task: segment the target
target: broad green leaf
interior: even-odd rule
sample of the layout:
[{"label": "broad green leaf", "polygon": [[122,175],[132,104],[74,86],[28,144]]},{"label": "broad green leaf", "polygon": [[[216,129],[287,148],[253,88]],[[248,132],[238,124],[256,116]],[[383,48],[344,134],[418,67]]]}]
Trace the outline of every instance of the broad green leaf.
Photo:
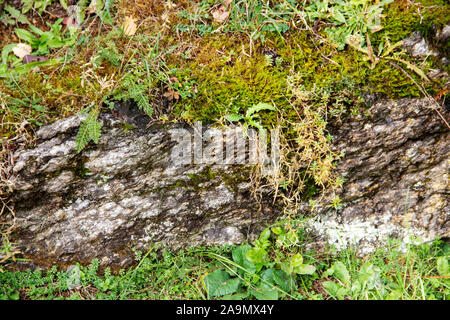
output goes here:
[{"label": "broad green leaf", "polygon": [[303,258],[301,254],[298,253],[293,256],[289,262],[290,263],[285,263],[281,265],[283,271],[284,271],[288,274],[310,274],[314,273],[316,269],[313,265],[303,264]]},{"label": "broad green leaf", "polygon": [[326,281],[322,283],[323,288],[324,287],[328,294],[332,296],[337,299],[342,300],[344,299],[347,292],[343,287],[336,283],[331,281]]},{"label": "broad green leaf", "polygon": [[275,283],[273,278],[274,272],[273,274],[274,269],[272,268],[268,268],[270,269],[266,269],[260,274],[260,278],[262,282],[267,284],[274,285]]},{"label": "broad green leaf", "polygon": [[324,272],[322,277],[325,278],[332,276],[334,273],[334,269],[335,268],[331,267]]},{"label": "broad green leaf", "polygon": [[272,227],[272,232],[278,235],[281,235],[279,234],[283,233],[283,228],[281,227],[274,227],[273,229]]},{"label": "broad green leaf", "polygon": [[[250,273],[255,273],[256,271],[256,267],[253,262],[252,262],[248,259],[246,255],[248,250],[252,247],[247,244],[245,244],[238,247],[232,251],[232,255],[233,261],[246,270]],[[238,268],[238,273],[242,275],[244,272],[242,269]]]},{"label": "broad green leaf", "polygon": [[267,228],[260,234],[259,239],[260,241],[264,241],[269,239],[271,232],[269,228]]},{"label": "broad green leaf", "polygon": [[374,269],[374,265],[369,263],[367,263],[362,266],[361,267],[359,272],[358,273],[358,277],[362,282],[366,282],[373,279],[374,276],[376,275]]},{"label": "broad green leaf", "polygon": [[296,276],[294,275],[289,275],[282,270],[278,269],[274,269],[276,270],[273,270],[273,279],[276,284],[283,290],[287,292],[291,292],[297,289]]},{"label": "broad green leaf", "polygon": [[356,280],[357,281],[352,282],[351,287],[350,289],[353,294],[358,294],[361,290],[361,285],[360,281]]},{"label": "broad green leaf", "polygon": [[335,263],[333,268],[334,270],[334,276],[339,280],[346,286],[347,286],[350,280],[350,275],[346,267],[342,262],[339,261]]},{"label": "broad green leaf", "polygon": [[66,45],[65,41],[62,41],[58,39],[51,39],[47,41],[47,44],[49,48],[60,48]]},{"label": "broad green leaf", "polygon": [[205,276],[204,282],[207,292],[210,297],[221,296],[236,293],[240,285],[240,278],[231,278],[227,272],[223,270],[217,270]]},{"label": "broad green leaf", "polygon": [[314,266],[306,264],[304,264],[299,266],[293,269],[294,273],[304,275],[309,275],[313,274],[316,270],[316,269]]},{"label": "broad green leaf", "polygon": [[47,43],[41,43],[38,47],[36,53],[38,55],[45,55],[49,52]]},{"label": "broad green leaf", "polygon": [[16,34],[19,38],[20,39],[30,44],[31,44],[38,39],[32,34],[32,33],[27,30],[20,28],[15,29],[15,31]]},{"label": "broad green leaf", "polygon": [[249,289],[249,291],[256,299],[261,300],[277,300],[278,298],[278,290],[276,290],[274,286],[265,284],[266,283],[261,283],[258,287],[252,288]]},{"label": "broad green leaf", "polygon": [[337,297],[338,289],[339,291],[339,286],[337,283],[330,281],[324,281],[322,284],[323,288],[327,291],[328,294],[332,296]]},{"label": "broad green leaf", "polygon": [[301,254],[299,253],[298,253],[294,255],[291,260],[291,264],[292,268],[295,268],[301,266],[303,263],[303,258]]},{"label": "broad green leaf", "polygon": [[36,27],[30,23],[28,25],[31,30],[32,31],[36,34],[40,36],[43,34],[45,34],[43,33],[45,32],[40,29]]},{"label": "broad green leaf", "polygon": [[266,251],[262,248],[252,248],[247,251],[246,255],[247,259],[254,263],[257,271],[261,270],[262,266],[268,262],[268,256]]},{"label": "broad green leaf", "polygon": [[7,64],[7,58],[9,54],[13,51],[14,47],[18,46],[17,45],[17,43],[12,43],[14,44],[9,44],[4,46],[2,50],[1,56],[2,60],[2,64]]},{"label": "broad green leaf", "polygon": [[52,39],[54,39],[54,35],[55,36],[52,32],[46,31],[48,32],[45,32],[40,36],[39,41],[41,43],[46,43]]},{"label": "broad green leaf", "polygon": [[386,298],[386,300],[399,300],[402,296],[402,291],[398,290],[394,290],[390,292]]}]

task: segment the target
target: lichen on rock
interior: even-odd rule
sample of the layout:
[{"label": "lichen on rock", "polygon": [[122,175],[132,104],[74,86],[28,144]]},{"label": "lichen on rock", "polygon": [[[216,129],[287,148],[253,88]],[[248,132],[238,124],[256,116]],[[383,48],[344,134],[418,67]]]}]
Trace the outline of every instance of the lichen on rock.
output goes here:
[{"label": "lichen on rock", "polygon": [[[311,230],[339,248],[347,247],[352,244],[362,253],[370,252],[390,238],[398,238],[406,242],[428,241],[437,238],[450,238],[450,211],[448,181],[450,149],[448,143],[450,137],[449,130],[434,110],[434,102],[427,99],[403,99],[396,101],[381,100],[375,103],[369,108],[370,118],[354,117],[342,124],[331,129],[336,139],[333,147],[346,154],[336,169],[346,180],[338,194],[345,205],[338,211],[326,206],[317,207],[317,215],[310,223]],[[440,110],[447,118],[448,111]],[[335,196],[329,193],[325,198]],[[308,207],[305,203],[304,210]]]},{"label": "lichen on rock", "polygon": [[264,222],[273,221],[279,211],[271,204],[272,200],[269,196],[261,207],[250,192],[251,185],[230,186],[230,175],[238,176],[237,183],[248,179],[249,167],[217,164],[173,163],[171,153],[176,144],[171,134],[174,129],[192,130],[179,125],[156,125],[148,127],[140,125],[133,130],[123,131],[122,120],[108,114],[102,114],[103,132],[98,145],[92,145],[80,154],[76,153],[74,128],[78,126],[83,116],[76,115],[43,128],[38,132],[39,141],[34,149],[16,151],[13,172],[10,182],[14,190],[11,195],[15,205],[17,228],[11,237],[24,256],[31,259],[31,263],[20,263],[24,265],[39,266],[51,263],[66,264],[76,261],[87,262],[94,258],[99,258],[102,265],[124,267],[133,261],[132,248],[142,250],[157,242],[174,249],[195,245],[215,245],[240,243],[253,233],[257,232]]}]

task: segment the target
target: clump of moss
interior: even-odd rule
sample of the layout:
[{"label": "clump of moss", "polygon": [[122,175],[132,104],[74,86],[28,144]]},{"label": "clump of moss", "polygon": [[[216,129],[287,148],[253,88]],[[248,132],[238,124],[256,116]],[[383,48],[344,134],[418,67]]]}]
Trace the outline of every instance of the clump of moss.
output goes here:
[{"label": "clump of moss", "polygon": [[432,29],[436,29],[440,30],[446,25],[450,23],[450,6],[448,5],[448,1],[442,0],[420,0],[412,2],[410,1],[402,0],[400,1],[395,1],[386,8],[386,17],[383,22],[383,28],[382,32],[378,34],[379,37],[384,36],[388,36],[392,42],[396,42],[410,36],[413,31],[420,31],[426,38],[430,39]]},{"label": "clump of moss", "polygon": [[218,53],[219,49],[213,48],[218,43],[213,41],[210,50],[210,56],[201,55],[199,59],[189,64],[183,73],[196,82],[196,93],[195,98],[180,102],[175,108],[176,114],[180,116],[184,113],[191,120],[201,120],[209,122],[215,121],[227,114],[240,112],[259,102],[273,102],[277,105],[285,104],[286,80],[289,72],[283,68],[273,67],[267,63],[267,58],[262,54],[256,54],[252,56],[247,56],[239,52],[242,48],[228,48],[222,54]]}]

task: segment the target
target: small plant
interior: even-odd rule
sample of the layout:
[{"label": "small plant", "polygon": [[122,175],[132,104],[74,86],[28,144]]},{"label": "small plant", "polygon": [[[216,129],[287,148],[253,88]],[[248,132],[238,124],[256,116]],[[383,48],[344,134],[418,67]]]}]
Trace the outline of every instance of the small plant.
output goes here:
[{"label": "small plant", "polygon": [[396,52],[395,49],[399,48],[403,43],[403,41],[399,41],[392,45],[386,37],[383,41],[379,43],[377,55],[374,51],[371,44],[369,35],[367,35],[367,48],[362,47],[362,39],[358,37],[353,37],[349,39],[348,44],[355,49],[367,55],[367,60],[371,61],[370,68],[374,69],[378,62],[382,60],[388,60],[391,64],[396,62],[400,63],[404,65],[426,81],[429,81],[428,77],[425,74],[421,69],[411,62],[402,57],[405,54],[402,52]]},{"label": "small plant", "polygon": [[322,275],[325,277],[333,276],[338,282],[330,281],[326,281],[322,283],[323,286],[332,297],[339,300],[343,300],[347,297],[354,297],[362,294],[366,295],[371,294],[378,295],[381,299],[385,294],[385,290],[384,285],[381,281],[380,275],[381,269],[371,263],[367,263],[361,266],[360,270],[351,277],[349,272],[343,262],[338,261]]},{"label": "small plant", "polygon": [[[22,11],[24,14],[33,9],[41,13],[45,10],[46,10],[47,6],[51,4],[54,0],[40,0],[42,1],[36,0],[21,0],[22,4],[23,4]],[[68,6],[67,0],[59,0],[60,5],[65,9],[67,10]]]},{"label": "small plant", "polygon": [[98,111],[96,108],[92,108],[92,110],[88,113],[87,117],[83,121],[80,126],[76,139],[77,153],[81,152],[88,144],[91,140],[92,141],[97,144],[101,135],[102,123],[97,120],[98,116]]},{"label": "small plant", "polygon": [[51,49],[55,49],[60,48],[66,46],[70,46],[74,44],[76,40],[75,32],[73,28],[69,28],[69,33],[66,37],[62,30],[62,24],[63,19],[61,18],[51,25],[49,23],[50,30],[45,32],[37,28],[30,24],[29,26],[32,32],[18,27],[15,31],[18,38],[29,44],[34,49],[33,54],[38,55],[45,55],[49,53]]},{"label": "small plant", "polygon": [[17,21],[18,22],[25,24],[29,23],[29,22],[25,15],[23,14],[18,10],[6,3],[6,0],[0,0],[0,22],[4,24],[14,25]]},{"label": "small plant", "polygon": [[178,13],[178,17],[184,19],[183,23],[180,23],[174,26],[174,29],[180,32],[185,33],[193,33],[195,32],[202,36],[206,34],[210,34],[214,31],[214,27],[209,24],[208,20],[212,18],[208,11],[211,5],[210,1],[204,0],[197,4],[194,4],[194,8],[192,14],[186,10],[181,11]]},{"label": "small plant", "polygon": [[[2,48],[0,70],[0,77],[5,77],[16,72],[16,74],[24,73],[37,66],[42,66],[55,64],[59,62],[57,59],[48,60],[38,56],[37,61],[29,62],[24,65],[21,65],[24,56],[28,54],[40,56],[49,54],[51,50],[66,46],[70,46],[74,44],[76,40],[76,30],[69,28],[69,33],[66,37],[64,32],[61,31],[62,27],[61,23],[63,19],[59,19],[54,24],[50,25],[50,30],[45,32],[29,23],[29,28],[33,31],[31,32],[22,28],[16,28],[15,32],[19,39],[25,42],[25,45],[16,43],[9,44]],[[10,53],[19,48],[24,48],[20,58]],[[12,67],[17,67],[14,69],[8,70],[8,64]]]},{"label": "small plant", "polygon": [[[73,45],[76,40],[76,35],[74,30],[69,31],[69,35],[65,37],[61,30],[62,26],[61,25],[62,19],[58,19],[54,24],[50,25],[50,31],[43,31],[29,23],[30,28],[33,32],[20,28],[14,29],[18,38],[30,46],[17,43],[9,44],[2,48],[0,70],[1,76],[6,76],[9,62],[11,67],[18,67],[22,62],[23,58],[29,49],[28,55],[29,54],[40,56],[47,55],[50,51],[50,50]],[[48,61],[48,59],[42,59],[39,57],[38,61],[29,62],[30,66],[20,66],[15,70],[11,70],[7,73],[10,74],[17,70],[17,73],[23,73],[24,69],[26,71],[33,67],[47,65],[57,63],[56,59]],[[20,58],[12,54],[10,54],[18,48],[24,48]]]},{"label": "small plant", "polygon": [[[280,2],[273,5],[266,1],[257,0],[245,1],[244,0],[223,2],[224,11],[220,13],[226,15],[218,19],[214,19],[214,8],[211,15],[211,7],[216,1],[203,0],[199,4],[195,6],[195,13],[190,13],[185,10],[181,12],[177,15],[188,23],[180,23],[175,26],[175,30],[182,32],[196,32],[201,36],[219,31],[228,32],[239,32],[247,34],[252,41],[259,39],[264,42],[267,33],[274,33],[282,35],[290,29],[290,20],[293,13],[292,7],[297,7],[296,1],[289,0]],[[216,21],[213,24],[211,20]]]},{"label": "small plant", "polygon": [[224,29],[226,31],[237,31],[247,33],[252,40],[261,39],[264,43],[265,37],[265,33],[276,33],[281,35],[289,30],[290,28],[289,22],[293,13],[292,9],[297,7],[296,1],[282,1],[272,6],[266,1],[256,0],[249,1],[233,1],[231,5],[229,19]]},{"label": "small plant", "polygon": [[[268,227],[261,234],[252,246],[244,244],[236,248],[232,251],[232,260],[216,254],[210,255],[225,266],[226,270],[220,269],[208,274],[204,279],[204,285],[209,297],[220,297],[223,299],[242,299],[252,297],[262,300],[275,300],[281,297],[292,297],[297,287],[298,277],[304,275],[311,275],[316,272],[316,268],[309,264],[305,264],[302,256],[299,252],[287,257],[275,248],[274,244],[270,240],[272,232]],[[285,234],[280,227],[272,229],[274,235],[278,238],[275,243],[280,243]],[[269,251],[276,254],[274,260],[271,259]]]},{"label": "small plant", "polygon": [[323,19],[332,23],[335,27],[325,29],[326,33],[339,50],[343,50],[351,37],[360,36],[363,40],[360,46],[366,47],[365,40],[366,34],[376,32],[382,29],[381,22],[383,8],[394,0],[387,0],[378,1],[364,0],[348,1],[338,0],[322,0],[320,1],[314,1],[308,6],[304,8],[302,15],[306,16],[309,20],[313,22],[318,19]]}]

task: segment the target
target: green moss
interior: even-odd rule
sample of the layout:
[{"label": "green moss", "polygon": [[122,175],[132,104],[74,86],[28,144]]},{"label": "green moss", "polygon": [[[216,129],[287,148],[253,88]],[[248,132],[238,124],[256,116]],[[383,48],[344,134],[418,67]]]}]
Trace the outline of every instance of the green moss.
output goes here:
[{"label": "green moss", "polygon": [[181,116],[183,112],[188,112],[190,120],[202,120],[208,122],[212,122],[230,113],[238,113],[259,102],[273,102],[277,105],[285,103],[286,83],[288,73],[284,70],[265,65],[265,57],[261,55],[256,55],[253,57],[242,57],[231,64],[224,59],[219,59],[206,65],[195,62],[189,66],[191,77],[196,81],[197,87],[197,93],[195,98],[180,102],[175,108],[175,113]]},{"label": "green moss", "polygon": [[236,193],[238,192],[238,185],[245,182],[249,182],[249,173],[251,169],[247,169],[249,170],[247,172],[241,168],[240,168],[238,169],[237,170],[233,172],[232,170],[225,172],[222,173],[221,177],[222,181]]},{"label": "green moss", "polygon": [[[242,112],[255,103],[264,102],[273,102],[277,107],[293,117],[298,117],[297,113],[293,111],[290,105],[291,98],[287,83],[289,77],[295,75],[300,78],[305,91],[313,91],[318,88],[325,88],[330,93],[340,93],[343,82],[358,96],[359,92],[381,93],[390,98],[411,97],[420,97],[420,91],[414,83],[422,80],[404,65],[397,63],[407,74],[386,61],[381,61],[372,69],[366,55],[351,48],[337,52],[333,46],[312,40],[309,34],[302,30],[293,30],[286,34],[283,42],[277,37],[268,38],[265,45],[256,43],[253,48],[254,54],[250,57],[242,53],[250,49],[245,44],[242,48],[242,38],[230,40],[227,35],[219,34],[210,37],[201,44],[207,47],[200,50],[193,61],[177,61],[182,65],[180,77],[184,79],[194,79],[196,84],[196,93],[193,97],[181,100],[175,104],[173,115],[191,121],[214,122],[228,114]],[[383,37],[396,33],[397,37],[404,38],[411,33],[419,18],[408,10],[404,11],[405,21],[398,17],[399,11],[404,9],[398,3],[389,10],[385,30],[372,35],[375,48]],[[276,66],[269,65],[263,52],[268,49],[273,50],[283,63]],[[265,125],[269,127],[275,124],[274,114],[267,113],[262,116]],[[432,91],[441,85],[438,83],[428,84],[426,88]],[[435,67],[434,61],[430,61],[422,67],[429,68]],[[396,41],[394,36],[390,42]]]},{"label": "green moss", "polygon": [[136,126],[128,124],[129,123],[124,122],[121,124],[121,128],[126,132],[134,130],[136,127]]},{"label": "green moss", "polygon": [[409,1],[395,1],[387,7],[386,13],[386,17],[383,23],[384,28],[382,32],[375,34],[381,36],[388,36],[392,42],[397,42],[411,35],[412,31],[419,31],[427,38],[431,38],[432,34],[432,29],[436,29],[440,30],[446,25],[450,23],[450,7],[447,0],[419,0],[414,2],[416,6]]},{"label": "green moss", "polygon": [[188,175],[190,179],[189,184],[190,185],[198,188],[201,183],[207,182],[213,180],[217,176],[217,172],[215,172],[210,168],[206,169],[200,173],[196,174],[190,174]]}]

